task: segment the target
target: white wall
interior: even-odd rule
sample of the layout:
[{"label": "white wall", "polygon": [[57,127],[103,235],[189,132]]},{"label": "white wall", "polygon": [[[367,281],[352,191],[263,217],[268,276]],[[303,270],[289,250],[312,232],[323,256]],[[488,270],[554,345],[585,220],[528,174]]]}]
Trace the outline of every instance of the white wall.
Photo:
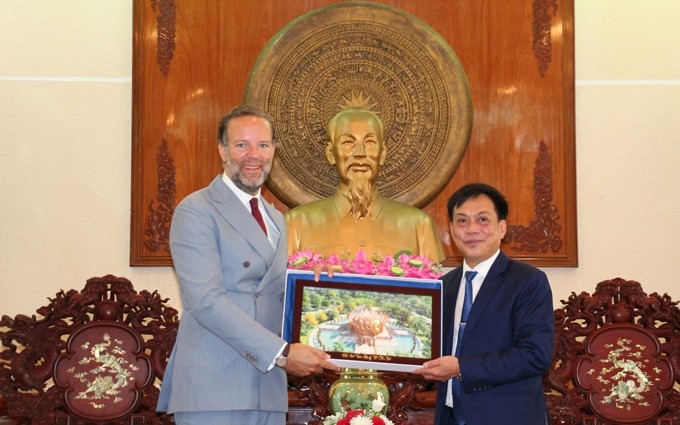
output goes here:
[{"label": "white wall", "polygon": [[[82,288],[87,278],[111,273],[129,278],[137,289],[157,289],[179,307],[177,283],[171,268],[130,268],[129,261],[131,114],[132,6],[129,0],[0,0],[0,115],[0,314],[32,313],[60,289]],[[678,301],[680,268],[674,243],[680,240],[680,182],[680,57],[678,53],[680,2],[671,0],[576,0],[576,117],[579,268],[545,268],[553,287],[556,307],[573,292],[593,292],[596,282],[615,277],[638,280],[648,292],[668,293]]]}]

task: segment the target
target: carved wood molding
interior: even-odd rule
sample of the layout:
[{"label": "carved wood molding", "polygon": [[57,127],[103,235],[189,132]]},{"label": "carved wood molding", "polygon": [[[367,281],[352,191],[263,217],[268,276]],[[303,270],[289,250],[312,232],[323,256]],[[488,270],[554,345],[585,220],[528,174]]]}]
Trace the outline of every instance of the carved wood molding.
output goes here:
[{"label": "carved wood molding", "polygon": [[175,0],[151,0],[152,9],[157,12],[157,62],[163,75],[167,77],[170,71],[170,67],[176,45],[175,37],[176,35],[176,13]]},{"label": "carved wood molding", "polygon": [[[556,14],[558,6],[557,0],[534,0],[533,5],[533,38],[534,54],[538,62],[540,75],[544,76],[547,70],[552,57],[552,42],[551,35],[552,19]],[[549,12],[552,7],[552,13]]]},{"label": "carved wood molding", "polygon": [[147,224],[145,232],[145,246],[150,250],[154,252],[161,250],[166,253],[170,253],[169,244],[169,238],[170,226],[175,206],[176,180],[176,170],[173,159],[169,151],[167,140],[163,139],[157,155],[157,171],[158,177],[156,199],[157,205],[153,200],[149,202]]},{"label": "carved wood molding", "polygon": [[556,206],[552,203],[553,197],[552,161],[546,144],[541,140],[534,170],[534,194],[533,198],[534,212],[534,218],[527,226],[521,225],[509,225],[503,242],[511,245],[510,250],[521,252],[545,252],[549,250],[556,253],[561,247],[563,242],[560,237],[561,227],[559,223],[560,215]]}]

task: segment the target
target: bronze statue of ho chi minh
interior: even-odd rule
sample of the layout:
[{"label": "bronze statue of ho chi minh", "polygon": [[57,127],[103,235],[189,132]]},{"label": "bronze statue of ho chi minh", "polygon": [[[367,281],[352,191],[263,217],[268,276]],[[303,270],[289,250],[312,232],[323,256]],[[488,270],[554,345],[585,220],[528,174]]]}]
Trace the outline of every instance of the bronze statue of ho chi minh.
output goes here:
[{"label": "bronze statue of ho chi minh", "polygon": [[401,251],[408,251],[413,255],[425,256],[436,262],[444,261],[445,257],[437,230],[431,217],[418,208],[381,196],[376,185],[379,169],[385,162],[388,152],[384,142],[384,128],[382,120],[374,113],[368,110],[356,108],[347,108],[337,113],[328,123],[325,153],[328,162],[336,167],[339,180],[336,192],[331,196],[295,207],[286,213],[289,255],[301,250],[309,250],[325,256],[344,253],[354,256],[361,249],[370,257],[393,255]]}]

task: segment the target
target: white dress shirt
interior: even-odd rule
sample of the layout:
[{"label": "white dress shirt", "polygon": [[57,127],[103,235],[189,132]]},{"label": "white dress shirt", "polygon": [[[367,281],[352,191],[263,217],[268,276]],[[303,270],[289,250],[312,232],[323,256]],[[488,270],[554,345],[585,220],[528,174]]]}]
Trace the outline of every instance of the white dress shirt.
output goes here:
[{"label": "white dress shirt", "polygon": [[225,183],[236,195],[243,204],[246,209],[250,212],[250,199],[254,197],[258,199],[258,203],[260,207],[260,211],[264,219],[267,230],[267,236],[272,246],[276,247],[278,243],[281,233],[263,206],[260,191],[254,195],[249,194],[238,188],[228,176],[224,172],[222,178]]},{"label": "white dress shirt", "polygon": [[[465,273],[468,271],[476,271],[477,275],[473,279],[472,283],[473,295],[473,306],[474,300],[478,293],[490,269],[500,252],[500,248],[495,254],[488,259],[478,264],[474,269],[469,267],[464,261],[463,266],[463,271],[455,307],[454,316],[453,339],[453,344],[451,353],[455,353],[456,349],[460,323],[465,295]],[[452,399],[451,381],[449,379],[446,400],[446,406],[453,407]]]}]

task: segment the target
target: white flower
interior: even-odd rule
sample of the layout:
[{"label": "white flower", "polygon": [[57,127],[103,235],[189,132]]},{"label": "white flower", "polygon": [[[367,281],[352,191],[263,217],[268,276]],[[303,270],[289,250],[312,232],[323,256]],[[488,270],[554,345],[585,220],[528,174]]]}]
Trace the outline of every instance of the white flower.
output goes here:
[{"label": "white flower", "polygon": [[360,416],[358,416],[354,418],[350,421],[350,425],[372,425],[373,423],[372,418],[369,418],[364,415]]},{"label": "white flower", "polygon": [[344,412],[339,412],[334,415],[326,417],[323,421],[323,425],[336,425],[338,421],[344,417]]},{"label": "white flower", "polygon": [[385,403],[381,394],[379,392],[378,394],[378,398],[372,401],[372,411],[377,412],[381,412],[385,405]]}]

